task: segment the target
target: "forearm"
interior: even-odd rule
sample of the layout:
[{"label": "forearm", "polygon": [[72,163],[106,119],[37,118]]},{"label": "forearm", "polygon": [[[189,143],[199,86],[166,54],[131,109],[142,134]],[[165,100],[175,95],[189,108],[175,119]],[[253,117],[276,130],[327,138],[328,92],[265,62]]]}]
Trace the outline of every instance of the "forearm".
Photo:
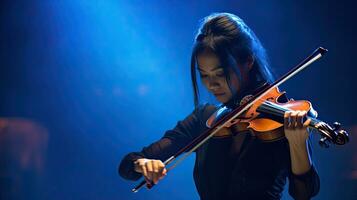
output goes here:
[{"label": "forearm", "polygon": [[301,143],[297,143],[289,142],[290,153],[291,161],[291,167],[292,173],[296,175],[300,175],[305,173],[308,172],[312,165],[311,156],[309,152],[308,147],[307,140],[305,140],[305,141]]},{"label": "forearm", "polygon": [[312,163],[311,154],[311,147],[307,139],[306,142],[301,144],[297,144],[289,143],[290,150],[291,164],[291,173],[289,177],[289,183],[290,181],[289,189],[289,193],[294,199],[301,200],[309,199],[314,196],[319,192],[320,184],[319,177]]}]

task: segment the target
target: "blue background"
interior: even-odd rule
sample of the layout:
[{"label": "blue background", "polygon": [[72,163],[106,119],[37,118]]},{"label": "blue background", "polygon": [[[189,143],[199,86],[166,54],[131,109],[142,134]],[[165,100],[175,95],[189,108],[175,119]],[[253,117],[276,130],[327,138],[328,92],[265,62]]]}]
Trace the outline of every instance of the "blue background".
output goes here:
[{"label": "blue background", "polygon": [[[170,1],[64,0],[58,1],[42,0],[16,1],[4,0],[0,5],[0,116],[6,118],[21,118],[33,121],[47,129],[49,138],[43,173],[40,178],[38,189],[33,191],[25,188],[20,191],[36,199],[168,199],[173,200],[198,199],[192,176],[194,155],[180,165],[151,191],[143,190],[134,195],[129,190],[137,183],[126,181],[117,175],[117,166],[124,155],[132,151],[137,151],[161,137],[166,130],[171,128],[193,110],[193,99],[189,73],[191,46],[201,18],[215,12],[230,12],[239,16],[252,28],[267,50],[271,65],[276,76],[284,74],[320,45],[330,50],[327,55],[282,86],[282,90],[288,91],[288,96],[295,99],[307,99],[312,102],[321,119],[327,122],[341,121],[349,131],[352,137],[351,145],[321,149],[317,144],[318,136],[314,141],[314,158],[321,180],[321,189],[317,199],[356,199],[357,177],[349,174],[357,169],[357,151],[353,137],[357,125],[355,100],[357,88],[355,81],[357,72],[355,63],[356,25],[353,1],[289,1],[283,0],[261,1],[254,0],[222,1]],[[283,199],[291,199],[285,191]]]}]

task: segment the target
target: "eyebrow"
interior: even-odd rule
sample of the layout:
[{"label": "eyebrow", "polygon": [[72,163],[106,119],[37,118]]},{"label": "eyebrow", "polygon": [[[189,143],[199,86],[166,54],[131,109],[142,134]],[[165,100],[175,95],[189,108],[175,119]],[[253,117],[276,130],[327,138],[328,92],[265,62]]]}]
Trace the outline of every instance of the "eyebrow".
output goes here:
[{"label": "eyebrow", "polygon": [[[219,69],[224,69],[222,67],[218,66],[214,68],[210,71],[215,71]],[[202,72],[206,72],[207,71],[203,70],[199,67],[198,66],[198,70]]]}]

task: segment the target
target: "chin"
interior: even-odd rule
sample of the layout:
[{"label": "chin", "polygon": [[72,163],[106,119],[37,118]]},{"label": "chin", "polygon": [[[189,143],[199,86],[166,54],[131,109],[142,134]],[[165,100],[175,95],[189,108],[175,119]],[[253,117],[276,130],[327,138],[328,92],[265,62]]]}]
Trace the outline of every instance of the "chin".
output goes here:
[{"label": "chin", "polygon": [[216,97],[216,100],[220,102],[220,103],[224,103],[228,102],[228,99],[224,96],[220,97]]}]

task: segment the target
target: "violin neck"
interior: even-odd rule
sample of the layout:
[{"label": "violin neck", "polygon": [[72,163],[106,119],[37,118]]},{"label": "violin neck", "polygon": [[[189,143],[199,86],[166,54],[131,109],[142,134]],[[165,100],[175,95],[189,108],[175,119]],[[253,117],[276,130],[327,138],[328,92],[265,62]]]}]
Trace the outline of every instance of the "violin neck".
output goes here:
[{"label": "violin neck", "polygon": [[[266,101],[260,105],[257,110],[259,113],[271,116],[273,119],[283,124],[284,122],[284,115],[286,111],[293,111],[289,109],[281,106],[277,104],[267,101]],[[308,126],[311,128],[317,129],[318,125],[322,123],[324,123],[323,122],[315,118],[309,111],[308,113],[308,118],[311,120]]]}]

